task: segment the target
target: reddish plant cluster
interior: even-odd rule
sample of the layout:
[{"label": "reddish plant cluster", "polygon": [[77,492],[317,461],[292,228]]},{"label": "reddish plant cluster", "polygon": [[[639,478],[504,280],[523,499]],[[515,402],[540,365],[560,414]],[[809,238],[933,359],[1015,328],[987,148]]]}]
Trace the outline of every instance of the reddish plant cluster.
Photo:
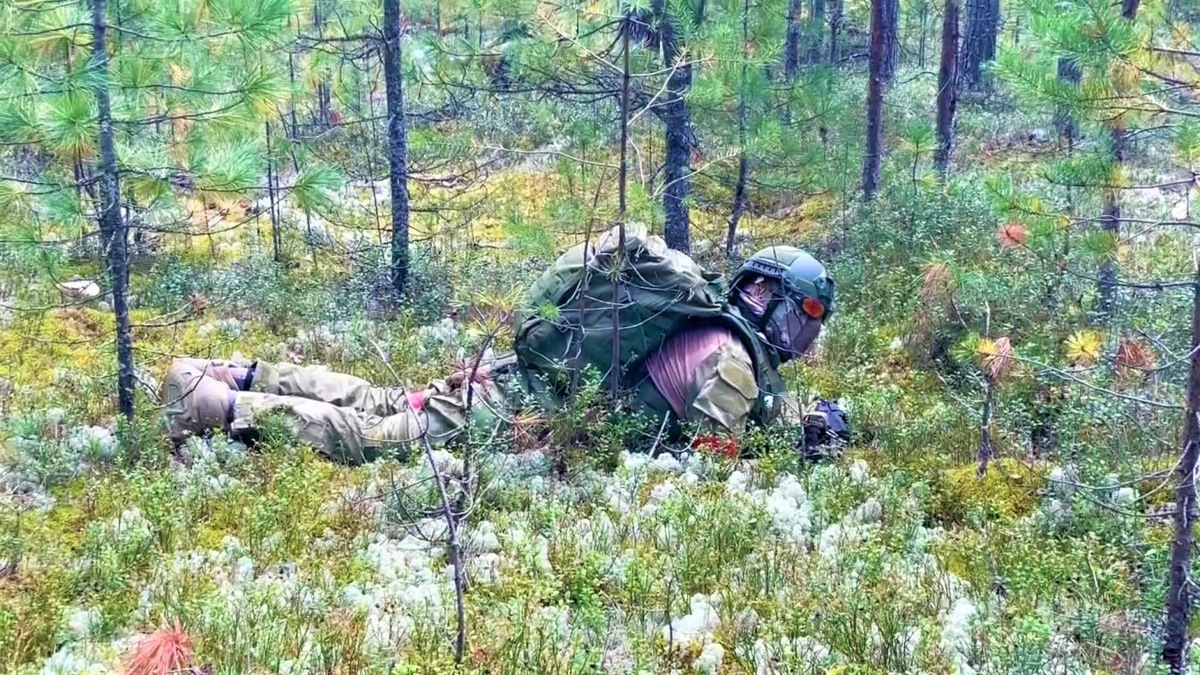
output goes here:
[{"label": "reddish plant cluster", "polygon": [[1028,233],[1025,227],[1019,223],[1009,222],[1000,226],[997,233],[997,237],[1001,247],[1007,249],[1021,246],[1025,243]]},{"label": "reddish plant cluster", "polygon": [[698,452],[721,455],[733,459],[738,458],[739,449],[735,439],[713,435],[697,436],[693,442],[692,447]]},{"label": "reddish plant cluster", "polygon": [[177,620],[171,627],[161,629],[150,634],[138,641],[129,658],[126,667],[126,675],[164,675],[191,672],[193,654],[190,639]]}]

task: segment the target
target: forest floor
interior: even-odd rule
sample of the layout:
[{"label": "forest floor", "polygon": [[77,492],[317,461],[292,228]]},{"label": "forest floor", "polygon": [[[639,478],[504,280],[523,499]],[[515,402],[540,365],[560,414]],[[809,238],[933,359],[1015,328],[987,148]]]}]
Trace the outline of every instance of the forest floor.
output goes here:
[{"label": "forest floor", "polygon": [[[1171,495],[1153,480],[1078,488],[1057,462],[1032,458],[1019,433],[996,432],[996,457],[978,479],[979,410],[949,396],[909,348],[899,322],[859,314],[849,304],[815,359],[786,373],[795,387],[844,399],[856,426],[856,443],[838,460],[809,465],[782,448],[754,461],[700,453],[651,457],[623,449],[622,422],[581,410],[565,473],[558,465],[565,448],[478,450],[470,462],[438,452],[437,465],[447,476],[477,473],[473,504],[460,533],[470,585],[465,598],[466,672],[940,673],[1151,673],[1169,527],[1144,513]],[[147,634],[178,623],[197,673],[432,673],[452,671],[455,657],[455,589],[442,523],[425,515],[437,497],[422,455],[351,468],[336,465],[276,434],[252,450],[222,439],[169,450],[150,411],[116,443],[112,402],[111,314],[95,302],[6,317],[0,324],[0,411],[5,417],[0,532],[0,670],[19,673],[116,673]],[[134,280],[137,357],[151,390],[173,355],[317,362],[388,384],[398,374],[413,386],[445,372],[470,322],[430,316],[383,321],[367,317],[335,254],[313,253],[314,266],[279,274],[254,260],[268,257],[264,223],[254,232],[179,240],[172,255],[139,261]],[[476,223],[493,241],[537,238],[511,211],[542,209],[528,197],[552,179],[527,169],[495,177],[494,193],[512,195],[505,222]],[[471,279],[489,278],[497,293],[526,287],[545,259],[500,261],[487,249],[454,269]],[[832,203],[814,198],[783,219],[762,219],[753,241],[812,230],[831,215]],[[881,274],[874,291],[911,293],[917,280]],[[700,213],[698,227],[720,233],[721,216]],[[289,250],[307,256],[299,222]],[[1131,507],[1134,495],[1158,494]]]}]

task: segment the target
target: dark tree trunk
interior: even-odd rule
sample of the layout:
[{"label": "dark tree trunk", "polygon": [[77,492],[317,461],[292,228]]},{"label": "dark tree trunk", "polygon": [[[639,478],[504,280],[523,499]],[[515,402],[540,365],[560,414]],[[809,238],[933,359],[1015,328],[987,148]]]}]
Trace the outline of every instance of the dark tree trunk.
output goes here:
[{"label": "dark tree trunk", "polygon": [[965,91],[980,91],[985,85],[983,74],[984,64],[995,59],[1000,9],[999,0],[968,0],[965,27],[959,65],[959,82]]},{"label": "dark tree trunk", "polygon": [[824,55],[823,42],[824,25],[826,20],[826,0],[811,0],[811,38],[812,42],[809,49],[809,60],[814,63],[819,63]]},{"label": "dark tree trunk", "polygon": [[399,0],[383,0],[384,42],[383,51],[387,115],[388,119],[387,134],[389,153],[389,178],[391,197],[392,227],[391,256],[391,281],[397,300],[403,297],[407,288],[409,273],[409,204],[407,154],[407,135],[402,83],[401,62],[400,11]]},{"label": "dark tree trunk", "polygon": [[1200,279],[1197,280],[1193,295],[1192,322],[1192,340],[1182,456],[1176,471],[1178,480],[1175,492],[1174,537],[1171,548],[1166,605],[1167,612],[1162,657],[1173,675],[1184,674],[1189,640],[1191,567],[1191,554],[1194,543],[1192,523],[1196,513],[1195,473],[1197,466],[1197,456],[1200,451],[1200,329]]},{"label": "dark tree trunk", "polygon": [[[294,100],[289,97],[290,101],[289,106],[289,112],[288,116],[290,125],[290,129],[285,129],[285,135],[289,135],[291,142],[299,142],[298,120],[295,108]],[[295,56],[295,49],[290,49],[288,57],[289,75],[289,82],[294,92],[296,83]],[[289,29],[291,22],[289,18]]]},{"label": "dark tree trunk", "polygon": [[980,445],[978,455],[977,476],[982,479],[986,474],[990,462],[993,456],[993,448],[990,430],[995,401],[995,385],[989,377],[985,376],[984,385],[984,396],[983,409],[981,415],[980,438]]},{"label": "dark tree trunk", "polygon": [[127,222],[122,218],[120,188],[112,123],[108,73],[105,0],[91,0],[92,28],[92,58],[95,71],[93,90],[97,106],[99,160],[98,175],[100,186],[97,209],[102,244],[106,252],[107,269],[112,289],[112,304],[116,325],[116,352],[118,368],[118,407],[121,414],[129,420],[133,420],[135,409],[134,397],[136,378],[133,356],[128,297],[129,281],[128,237]]},{"label": "dark tree trunk", "polygon": [[[1116,309],[1117,271],[1115,262],[1112,258],[1115,254],[1110,251],[1100,266],[1099,277],[1099,286],[1100,296],[1098,312],[1101,320],[1106,322]],[[1112,245],[1114,250],[1120,233],[1121,209],[1119,187],[1105,187],[1102,202],[1101,228],[1112,237]],[[1120,169],[1125,160],[1126,148],[1126,136],[1121,120],[1113,120],[1110,129],[1112,147],[1112,160],[1116,171]]]},{"label": "dark tree trunk", "polygon": [[801,27],[800,22],[801,0],[788,0],[788,4],[784,53],[784,77],[786,82],[793,83],[799,71],[800,58]]},{"label": "dark tree trunk", "polygon": [[618,215],[619,239],[616,259],[617,269],[613,275],[612,296],[612,327],[611,366],[612,377],[611,388],[611,403],[615,412],[620,401],[622,381],[620,363],[620,297],[626,242],[627,193],[628,171],[628,142],[629,104],[631,73],[630,64],[630,23],[627,15],[622,24],[622,84],[620,106],[620,135],[621,141],[618,183],[619,210]]},{"label": "dark tree trunk", "polygon": [[926,53],[927,29],[929,14],[929,4],[928,0],[922,0],[919,12],[919,31],[918,54],[918,64],[920,69],[924,70],[926,63]]},{"label": "dark tree trunk", "polygon": [[957,101],[956,79],[957,57],[959,37],[959,0],[946,0],[943,20],[937,103],[937,147],[934,160],[936,169],[941,180],[945,181],[948,171],[953,145],[954,120]]},{"label": "dark tree trunk", "polygon": [[840,57],[839,50],[839,41],[844,13],[844,0],[829,0],[829,30],[830,34],[829,55],[830,63],[836,65]]},{"label": "dark tree trunk", "polygon": [[281,234],[281,222],[280,211],[276,197],[276,175],[273,164],[271,126],[269,120],[265,125],[267,188],[273,250],[273,260],[277,263],[283,262],[283,258]]},{"label": "dark tree trunk", "polygon": [[885,83],[890,83],[894,77],[899,61],[899,0],[885,0],[883,7],[884,14],[882,25],[884,29],[884,48],[881,72]]},{"label": "dark tree trunk", "polygon": [[[1099,272],[1099,282],[1100,300],[1098,309],[1100,321],[1107,322],[1115,311],[1118,280],[1118,273],[1113,255],[1109,255],[1101,264]],[[1103,230],[1111,235],[1114,250],[1120,234],[1121,212],[1121,204],[1119,187],[1105,187],[1102,203],[1101,225]],[[1123,116],[1119,115],[1109,122],[1109,130],[1112,148],[1112,161],[1115,172],[1119,171],[1125,162],[1128,151],[1129,137]],[[1138,0],[1124,0],[1122,6],[1122,17],[1130,22],[1135,19],[1139,4]],[[1118,94],[1124,93],[1118,89]]]},{"label": "dark tree trunk", "polygon": [[885,24],[887,13],[884,6],[891,0],[871,0],[871,11],[869,59],[869,79],[867,99],[866,132],[866,146],[863,160],[862,185],[864,199],[869,201],[874,197],[879,187],[881,158],[884,138],[883,105],[885,82],[883,70],[887,47],[887,32]]},{"label": "dark tree trunk", "polygon": [[[1055,124],[1060,138],[1066,140],[1068,152],[1073,151],[1075,143],[1078,137],[1078,128],[1070,105],[1059,105],[1055,113]],[[1078,64],[1072,57],[1059,57],[1057,64],[1057,76],[1060,81],[1078,87],[1082,73]]]},{"label": "dark tree trunk", "polygon": [[734,252],[738,225],[745,211],[748,202],[747,191],[748,176],[750,168],[750,162],[744,147],[740,154],[738,174],[736,182],[732,210],[728,222],[728,227],[725,245],[726,256],[732,259]]},{"label": "dark tree trunk", "polygon": [[627,214],[628,155],[629,115],[629,104],[631,77],[630,60],[630,31],[631,27],[628,15],[622,23],[622,56],[623,70],[622,75],[620,135],[620,161],[618,179],[619,214],[618,219],[623,227]]},{"label": "dark tree trunk", "polygon": [[729,219],[725,249],[727,257],[732,258],[735,244],[738,224],[746,208],[747,200],[747,185],[749,169],[749,158],[747,153],[748,135],[748,118],[747,67],[749,59],[749,0],[744,0],[742,16],[742,59],[738,111],[738,126],[740,150],[739,167],[732,209]]},{"label": "dark tree trunk", "polygon": [[[317,97],[318,108],[316,118],[317,126],[322,129],[327,129],[331,124],[331,111],[332,93],[330,83],[323,78],[317,82]],[[313,25],[317,32],[318,40],[324,40],[325,13],[321,0],[315,0],[313,4]]]},{"label": "dark tree trunk", "polygon": [[690,235],[688,197],[691,167],[692,137],[689,105],[685,97],[690,89],[692,74],[691,63],[681,63],[683,48],[674,19],[670,15],[664,0],[656,0],[656,13],[659,19],[659,36],[664,64],[670,71],[667,84],[666,100],[659,115],[665,126],[665,155],[663,204],[665,217],[664,238],[670,248],[685,252],[690,252]]}]

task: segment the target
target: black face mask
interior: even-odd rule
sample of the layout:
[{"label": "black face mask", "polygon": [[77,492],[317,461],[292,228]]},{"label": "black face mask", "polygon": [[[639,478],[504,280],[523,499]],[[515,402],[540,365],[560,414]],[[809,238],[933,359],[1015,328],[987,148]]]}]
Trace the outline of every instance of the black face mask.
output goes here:
[{"label": "black face mask", "polygon": [[819,335],[822,327],[822,321],[806,316],[799,304],[785,296],[776,298],[770,309],[770,313],[763,323],[763,331],[769,343],[777,349],[783,362],[805,355],[809,351]]}]

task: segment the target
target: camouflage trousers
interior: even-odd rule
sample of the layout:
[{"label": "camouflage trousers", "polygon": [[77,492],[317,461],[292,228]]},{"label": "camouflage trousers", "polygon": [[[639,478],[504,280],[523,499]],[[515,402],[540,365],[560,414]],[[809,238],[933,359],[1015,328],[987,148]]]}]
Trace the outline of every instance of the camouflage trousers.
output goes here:
[{"label": "camouflage trousers", "polygon": [[466,386],[451,386],[440,380],[431,384],[432,393],[417,407],[409,402],[410,390],[376,386],[360,378],[319,367],[258,362],[255,367],[249,391],[235,393],[230,431],[234,435],[256,432],[262,414],[278,413],[298,440],[312,445],[333,460],[353,464],[373,461],[390,449],[405,448],[426,439],[433,445],[442,445],[460,439],[472,424],[485,438],[495,433],[505,418],[503,398],[492,383],[474,385],[469,407]]}]

